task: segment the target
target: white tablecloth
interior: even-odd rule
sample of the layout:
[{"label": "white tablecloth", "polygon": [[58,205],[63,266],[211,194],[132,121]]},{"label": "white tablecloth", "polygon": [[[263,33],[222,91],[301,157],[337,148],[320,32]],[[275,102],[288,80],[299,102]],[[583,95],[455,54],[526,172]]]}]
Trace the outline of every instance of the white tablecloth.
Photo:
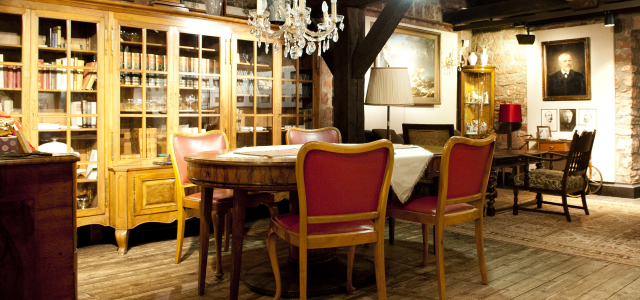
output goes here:
[{"label": "white tablecloth", "polygon": [[[427,167],[429,162],[433,156],[432,153],[418,146],[414,146],[394,144],[394,165],[391,180],[391,188],[396,194],[399,200],[404,203],[408,200],[415,186]],[[241,152],[247,152],[266,151],[286,149],[298,149],[303,145],[277,145],[275,146],[268,146],[246,147],[234,150],[235,151],[219,156],[230,158],[246,158],[251,156],[236,153]],[[290,157],[295,160],[295,156]],[[285,155],[283,158],[289,157]]]}]

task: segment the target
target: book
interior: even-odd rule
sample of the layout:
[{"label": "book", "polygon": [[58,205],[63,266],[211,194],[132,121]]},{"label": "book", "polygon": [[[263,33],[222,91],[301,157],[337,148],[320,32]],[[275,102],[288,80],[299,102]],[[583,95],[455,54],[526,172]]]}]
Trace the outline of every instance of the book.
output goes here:
[{"label": "book", "polygon": [[132,53],[132,69],[139,70],[141,69],[140,61],[141,55],[141,53]]},{"label": "book", "polygon": [[[87,166],[87,170],[85,174],[85,178],[88,179],[97,179],[98,172],[97,171],[97,164],[88,164]],[[90,163],[91,162],[97,162],[97,150],[91,150],[89,158]]]},{"label": "book", "polygon": [[[70,114],[73,115],[78,115],[82,114],[82,101],[71,101]],[[82,127],[83,125],[83,118],[81,117],[71,117],[71,126],[75,126]]]},{"label": "book", "polygon": [[[5,67],[4,65],[0,65],[0,88],[4,88],[5,87],[4,82],[4,77]],[[0,54],[0,62],[3,62],[4,60],[4,54]]]}]

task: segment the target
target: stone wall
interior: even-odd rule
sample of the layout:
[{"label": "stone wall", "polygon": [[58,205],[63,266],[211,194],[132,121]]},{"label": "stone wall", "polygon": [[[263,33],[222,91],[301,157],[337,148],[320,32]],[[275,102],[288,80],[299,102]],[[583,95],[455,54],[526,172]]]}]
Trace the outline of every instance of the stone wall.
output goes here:
[{"label": "stone wall", "polygon": [[614,34],[615,44],[615,81],[616,89],[615,94],[616,116],[616,153],[615,162],[616,166],[615,181],[623,183],[635,183],[640,181],[640,154],[638,153],[640,141],[640,96],[638,88],[640,84],[636,78],[639,74],[638,69],[640,62],[640,14],[617,14]]},{"label": "stone wall", "polygon": [[[518,34],[526,34],[525,28],[508,28],[510,29],[479,31],[473,32],[470,38],[469,49],[465,49],[466,55],[474,51],[478,57],[478,63],[481,63],[479,58],[485,48],[488,55],[488,65],[496,66],[495,75],[494,129],[498,131],[498,124],[499,108],[501,104],[520,104],[522,108],[523,121],[522,126],[519,130],[513,132],[512,142],[514,150],[524,146],[524,137],[527,133],[527,65],[526,46],[520,46],[515,36]],[[497,134],[497,146],[502,149],[507,148],[507,134]],[[469,36],[468,32],[462,35],[465,39]]]}]

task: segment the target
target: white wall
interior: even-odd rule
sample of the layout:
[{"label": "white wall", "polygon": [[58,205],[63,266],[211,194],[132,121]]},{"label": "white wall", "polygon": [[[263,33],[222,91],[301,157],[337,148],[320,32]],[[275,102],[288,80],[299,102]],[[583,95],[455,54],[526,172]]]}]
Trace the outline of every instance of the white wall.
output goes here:
[{"label": "white wall", "polygon": [[[434,105],[410,107],[391,107],[390,114],[390,128],[394,130],[398,133],[402,133],[402,123],[409,123],[432,124],[455,124],[456,120],[457,82],[457,70],[452,70],[449,75],[445,75],[445,71],[441,66],[440,79],[440,87],[441,105]],[[387,107],[383,106],[371,106],[365,105],[364,109],[365,117],[365,130],[378,129],[386,129],[387,111]],[[453,49],[454,53],[459,53],[458,46],[458,35],[454,33],[429,29],[425,30],[440,33],[441,50],[440,54],[441,62]],[[371,22],[375,21],[375,18],[367,17],[365,21],[367,34],[369,30]],[[365,77],[365,96],[368,82],[368,72]],[[424,30],[425,28],[402,24],[402,26],[411,27]]]},{"label": "white wall", "polygon": [[[615,132],[615,93],[614,36],[613,27],[605,27],[601,24],[554,29],[535,31],[536,40],[534,45],[527,46],[527,105],[528,133],[535,136],[537,128],[541,123],[541,109],[577,109],[597,109],[597,132],[592,153],[592,164],[600,170],[605,182],[614,182]],[[542,65],[541,42],[590,37],[591,86],[592,96],[591,100],[573,101],[542,101]],[[552,132],[552,136],[567,139],[572,138],[572,132]]]}]

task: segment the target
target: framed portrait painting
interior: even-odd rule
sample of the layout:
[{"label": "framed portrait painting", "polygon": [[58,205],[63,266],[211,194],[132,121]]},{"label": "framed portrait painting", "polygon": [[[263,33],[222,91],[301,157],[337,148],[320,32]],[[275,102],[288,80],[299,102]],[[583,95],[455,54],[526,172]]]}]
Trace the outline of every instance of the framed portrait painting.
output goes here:
[{"label": "framed portrait painting", "polygon": [[557,132],[558,130],[558,123],[557,110],[555,109],[541,109],[541,125],[544,126],[549,126],[550,130],[550,131]]},{"label": "framed portrait painting", "polygon": [[377,63],[377,67],[407,67],[410,79],[414,105],[431,104],[441,104],[440,95],[440,33],[432,32],[399,26],[391,36],[383,48],[378,58]]},{"label": "framed portrait painting", "polygon": [[591,100],[590,61],[590,51],[589,38],[581,38],[575,39],[542,42],[543,97],[543,101],[574,100]]},{"label": "framed portrait painting", "polygon": [[551,131],[549,127],[550,126],[538,126],[537,129],[537,138],[540,139],[549,139],[551,136]]}]

